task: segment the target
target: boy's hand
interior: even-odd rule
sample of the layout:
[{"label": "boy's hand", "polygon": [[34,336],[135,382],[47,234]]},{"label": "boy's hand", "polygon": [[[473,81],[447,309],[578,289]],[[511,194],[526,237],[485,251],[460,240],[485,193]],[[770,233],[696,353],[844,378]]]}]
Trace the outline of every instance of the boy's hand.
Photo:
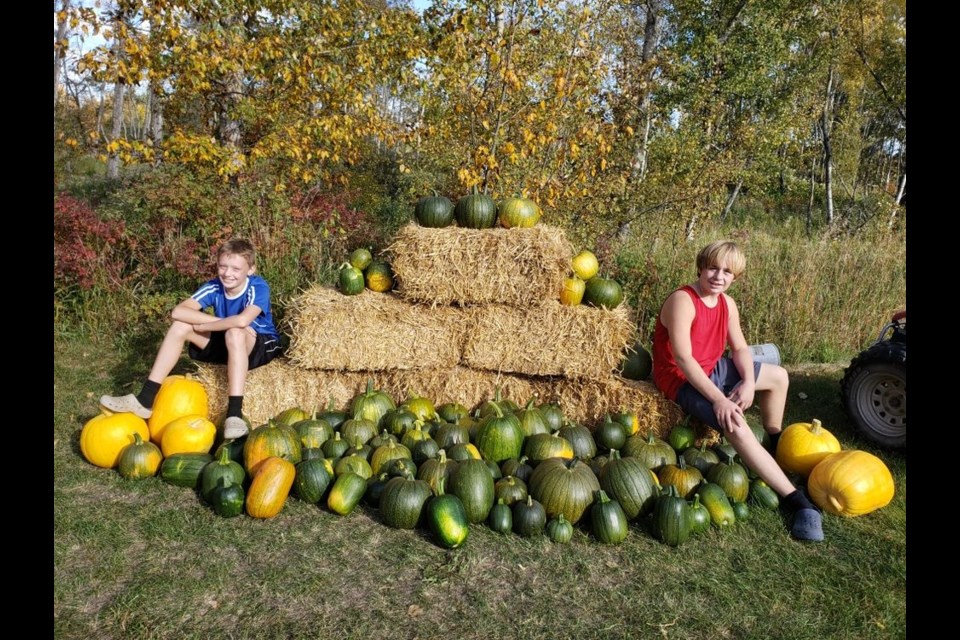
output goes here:
[{"label": "boy's hand", "polygon": [[753,404],[755,393],[755,387],[741,383],[735,387],[728,397],[734,403],[743,410],[748,409]]},{"label": "boy's hand", "polygon": [[719,424],[726,432],[732,432],[738,422],[744,420],[743,413],[743,408],[730,398],[724,398],[716,402],[713,406]]}]

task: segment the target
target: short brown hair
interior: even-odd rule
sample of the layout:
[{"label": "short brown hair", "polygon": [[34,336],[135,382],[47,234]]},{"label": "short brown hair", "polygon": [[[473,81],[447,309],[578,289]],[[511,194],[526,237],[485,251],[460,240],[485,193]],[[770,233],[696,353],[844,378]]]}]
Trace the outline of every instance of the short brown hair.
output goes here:
[{"label": "short brown hair", "polygon": [[697,274],[712,264],[719,264],[723,263],[728,267],[735,277],[739,277],[745,270],[746,264],[745,256],[737,244],[731,241],[719,240],[709,244],[701,250],[697,256],[696,262]]},{"label": "short brown hair", "polygon": [[245,259],[250,267],[255,267],[256,253],[252,243],[244,239],[236,238],[228,241],[221,245],[217,252],[217,259],[225,255],[237,255]]}]

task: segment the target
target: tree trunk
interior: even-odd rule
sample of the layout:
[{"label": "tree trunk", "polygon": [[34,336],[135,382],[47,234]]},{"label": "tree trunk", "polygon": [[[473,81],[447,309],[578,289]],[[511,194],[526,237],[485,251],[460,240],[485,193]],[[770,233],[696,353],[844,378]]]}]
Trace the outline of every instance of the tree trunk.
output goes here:
[{"label": "tree trunk", "polygon": [[834,221],[834,207],[832,191],[832,127],[834,92],[834,71],[832,65],[829,70],[824,104],[821,115],[821,127],[823,151],[826,221],[827,225],[832,225]]},{"label": "tree trunk", "polygon": [[720,218],[720,222],[723,223],[729,214],[738,196],[743,184],[743,179],[740,178],[730,193],[723,211]]},{"label": "tree trunk", "polygon": [[59,100],[60,75],[63,61],[66,55],[67,47],[64,41],[67,37],[68,27],[68,14],[70,7],[70,0],[63,0],[61,9],[62,15],[58,22],[56,37],[54,63],[54,109],[57,105]]},{"label": "tree trunk", "polygon": [[[110,138],[111,142],[117,140],[121,137],[123,122],[123,106],[125,85],[119,79],[115,84],[114,94],[112,130]],[[110,153],[107,165],[107,177],[111,179],[117,179],[119,175],[119,154],[115,151]]]},{"label": "tree trunk", "polygon": [[640,92],[639,112],[642,119],[642,134],[635,150],[631,165],[631,176],[633,180],[639,182],[643,180],[646,173],[652,115],[651,111],[652,95],[651,87],[654,77],[654,69],[651,63],[659,43],[661,28],[661,0],[646,0],[646,15],[643,44],[641,56],[641,67],[647,69],[640,80],[644,88]]},{"label": "tree trunk", "polygon": [[813,219],[815,196],[815,190],[817,166],[817,156],[813,155],[811,162],[809,185],[810,184],[808,206],[806,220],[806,229],[808,237],[812,235]]}]

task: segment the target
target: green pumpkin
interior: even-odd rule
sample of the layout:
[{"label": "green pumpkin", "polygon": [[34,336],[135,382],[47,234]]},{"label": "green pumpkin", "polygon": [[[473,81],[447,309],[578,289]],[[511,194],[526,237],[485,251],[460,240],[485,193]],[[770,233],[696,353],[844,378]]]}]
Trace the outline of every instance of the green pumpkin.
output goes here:
[{"label": "green pumpkin", "polygon": [[573,526],[570,522],[566,520],[562,513],[555,518],[553,518],[548,521],[545,528],[545,532],[548,538],[553,542],[563,544],[570,542],[572,539],[574,531]]},{"label": "green pumpkin", "polygon": [[324,459],[303,460],[295,465],[295,475],[293,487],[293,492],[296,497],[309,504],[318,504],[331,484],[332,478],[328,471]]},{"label": "green pumpkin", "polygon": [[201,472],[200,483],[200,495],[207,502],[212,504],[212,492],[222,483],[226,486],[233,484],[243,484],[247,475],[242,465],[230,458],[230,451],[225,448],[221,448],[217,459],[206,464]]},{"label": "green pumpkin", "polygon": [[497,219],[497,206],[495,202],[490,196],[480,193],[474,193],[460,198],[456,204],[454,212],[457,224],[462,227],[474,229],[487,229],[495,226]]},{"label": "green pumpkin", "polygon": [[475,523],[483,522],[487,517],[495,501],[495,482],[484,460],[468,459],[459,462],[449,481],[447,491],[459,497],[463,504],[470,522]]},{"label": "green pumpkin", "polygon": [[682,452],[681,456],[688,465],[695,467],[703,474],[705,475],[713,465],[720,461],[718,456],[713,450],[706,448],[706,442],[704,441],[699,448],[695,447],[689,447]]},{"label": "green pumpkin", "polygon": [[748,519],[749,515],[749,507],[746,502],[733,501],[731,504],[737,521],[744,521]]},{"label": "green pumpkin", "polygon": [[537,407],[546,420],[550,431],[560,430],[564,425],[566,418],[559,404],[551,402],[541,404]]},{"label": "green pumpkin", "polygon": [[720,462],[712,466],[705,477],[709,482],[717,484],[723,489],[732,502],[745,502],[749,496],[750,480],[746,468],[735,462],[731,455],[726,462]]},{"label": "green pumpkin", "polygon": [[337,476],[327,496],[327,506],[333,512],[339,515],[345,516],[350,514],[360,502],[367,490],[367,480],[359,475],[350,471]]},{"label": "green pumpkin", "polygon": [[141,479],[154,476],[158,471],[163,458],[160,448],[154,443],[149,440],[144,440],[139,433],[133,432],[134,442],[126,446],[122,449],[118,459],[118,471],[121,476],[128,479]]},{"label": "green pumpkin", "polygon": [[727,495],[719,485],[709,482],[703,482],[696,492],[700,497],[700,502],[706,507],[710,514],[711,521],[711,525],[718,528],[725,528],[733,525],[736,521],[736,516],[731,504]]},{"label": "green pumpkin", "polygon": [[339,288],[342,294],[347,295],[357,295],[363,292],[365,286],[365,282],[363,272],[359,269],[346,262],[339,270],[338,279]]},{"label": "green pumpkin", "polygon": [[356,444],[359,440],[360,445],[365,444],[371,440],[378,434],[376,421],[365,418],[350,418],[341,425],[340,432],[343,439],[352,444]]},{"label": "green pumpkin", "polygon": [[527,228],[535,226],[542,214],[540,207],[533,201],[527,198],[517,197],[510,197],[502,200],[498,207],[498,219],[501,226],[505,228],[511,228],[518,227]]},{"label": "green pumpkin", "polygon": [[457,548],[467,539],[469,531],[469,521],[463,505],[457,496],[445,493],[444,488],[445,481],[441,479],[438,488],[437,495],[429,498],[426,504],[424,517],[427,528],[436,542],[441,546],[448,549]]},{"label": "green pumpkin", "polygon": [[522,537],[534,537],[542,535],[544,531],[547,518],[543,505],[528,495],[526,500],[516,502],[511,506],[513,526],[513,531]]},{"label": "green pumpkin", "polygon": [[401,529],[414,529],[420,521],[424,506],[433,493],[428,484],[424,481],[400,477],[394,477],[387,482],[379,499],[379,509],[383,522],[390,527]]},{"label": "green pumpkin", "polygon": [[560,435],[560,431],[556,431],[551,434],[547,433],[541,433],[525,438],[523,453],[531,463],[535,464],[551,458],[573,459],[575,453],[571,443]]},{"label": "green pumpkin", "polygon": [[208,453],[177,453],[165,458],[161,464],[159,475],[163,481],[175,485],[195,489],[199,487],[201,475],[204,468],[214,458]]},{"label": "green pumpkin", "polygon": [[533,466],[529,464],[527,456],[521,456],[519,459],[513,458],[506,460],[501,463],[501,472],[502,476],[513,476],[527,484],[528,480],[533,471]]},{"label": "green pumpkin", "polygon": [[209,501],[213,508],[214,512],[223,517],[234,517],[244,512],[245,502],[245,492],[241,484],[234,484],[226,485],[223,478],[221,478],[218,485],[210,492]]},{"label": "green pumpkin", "polygon": [[703,533],[709,529],[711,525],[711,519],[710,514],[706,507],[701,503],[699,493],[695,493],[693,501],[690,505],[690,514],[691,534]]},{"label": "green pumpkin", "polygon": [[628,535],[629,531],[627,518],[622,508],[618,502],[611,500],[603,490],[596,490],[596,497],[590,509],[590,516],[591,530],[599,542],[607,544],[618,544],[624,541]]},{"label": "green pumpkin", "polygon": [[559,435],[563,438],[569,441],[574,451],[574,456],[583,461],[588,461],[596,455],[597,451],[597,447],[595,439],[592,433],[587,427],[571,422],[567,421],[564,426],[559,429]]},{"label": "green pumpkin", "polygon": [[595,440],[600,447],[606,450],[619,450],[624,446],[627,436],[623,426],[619,423],[613,421],[611,416],[608,412],[605,417],[604,422],[598,425],[593,435]]},{"label": "green pumpkin", "polygon": [[398,408],[387,411],[382,417],[380,421],[380,426],[390,434],[397,438],[401,438],[411,429],[412,429],[417,421],[417,417],[411,412],[399,406]]},{"label": "green pumpkin", "polygon": [[365,391],[353,397],[350,404],[350,414],[354,419],[363,418],[375,423],[374,436],[379,428],[379,421],[390,411],[397,408],[391,397],[384,392],[374,388],[372,379],[368,379]]},{"label": "green pumpkin", "polygon": [[520,423],[515,414],[511,413],[504,413],[499,405],[495,403],[486,403],[492,406],[494,413],[486,417],[482,420],[478,429],[475,445],[485,459],[492,461],[498,464],[508,459],[519,457],[523,451],[524,433]]},{"label": "green pumpkin", "polygon": [[520,423],[524,433],[527,438],[534,435],[542,433],[550,434],[553,430],[550,426],[546,418],[541,410],[533,406],[534,399],[532,397],[525,407],[515,412],[516,417]]},{"label": "green pumpkin", "polygon": [[417,479],[423,480],[429,484],[432,490],[436,493],[441,479],[449,479],[458,465],[457,461],[447,458],[445,449],[439,449],[437,457],[427,460],[418,467],[416,474]]},{"label": "green pumpkin", "polygon": [[449,423],[458,423],[460,420],[469,416],[469,411],[464,405],[454,402],[442,404],[436,408],[437,415],[445,421]]},{"label": "green pumpkin", "polygon": [[340,432],[338,431],[334,433],[334,437],[325,441],[321,447],[321,450],[326,458],[332,460],[340,458],[350,446],[348,442],[342,438]]},{"label": "green pumpkin", "polygon": [[448,449],[456,444],[468,444],[470,441],[470,431],[467,425],[456,422],[445,422],[438,427],[434,437],[438,446],[443,449]]},{"label": "green pumpkin", "polygon": [[651,429],[645,438],[638,433],[628,438],[622,450],[623,455],[637,458],[650,469],[656,470],[665,465],[677,463],[677,453],[669,443],[655,436]]},{"label": "green pumpkin", "polygon": [[492,506],[488,515],[487,522],[490,529],[498,533],[504,534],[511,533],[513,528],[512,509],[502,499]]},{"label": "green pumpkin", "polygon": [[319,448],[327,440],[333,437],[334,429],[326,420],[319,419],[314,415],[313,417],[298,421],[292,425],[300,438],[302,447],[305,448]]},{"label": "green pumpkin", "polygon": [[653,513],[652,523],[654,535],[663,542],[671,546],[678,546],[687,540],[691,534],[690,507],[686,500],[677,493],[676,488],[672,486],[665,487],[664,492],[657,498]]},{"label": "green pumpkin", "polygon": [[654,506],[659,491],[648,468],[635,457],[622,457],[618,451],[613,450],[608,461],[601,469],[599,476],[600,486],[609,496],[618,501],[630,521],[634,520],[651,512]]},{"label": "green pumpkin", "polygon": [[519,501],[525,500],[528,494],[528,488],[525,482],[513,476],[506,476],[495,481],[495,496],[498,501],[502,499],[506,505],[512,505]]},{"label": "green pumpkin", "polygon": [[622,377],[631,380],[646,380],[650,375],[652,371],[652,358],[649,352],[641,345],[638,343],[631,348],[627,349],[620,366],[619,373]]},{"label": "green pumpkin", "polygon": [[375,508],[379,508],[379,501],[387,482],[393,477],[383,471],[382,473],[367,479],[367,484],[363,499],[368,505]]},{"label": "green pumpkin", "polygon": [[779,495],[765,482],[761,478],[756,478],[751,481],[748,497],[750,501],[757,506],[763,509],[772,510],[777,510],[779,505]]},{"label": "green pumpkin", "polygon": [[595,276],[586,282],[583,299],[583,303],[595,307],[602,307],[608,309],[614,309],[620,305],[623,301],[623,291],[621,285],[613,279],[609,279],[598,276]]},{"label": "green pumpkin", "polygon": [[531,475],[528,485],[529,494],[544,506],[548,517],[555,517],[561,513],[573,524],[578,523],[593,501],[594,493],[600,489],[599,481],[588,464],[576,458],[568,461],[558,458],[551,458],[538,464]]},{"label": "green pumpkin", "polygon": [[349,416],[346,411],[337,410],[334,398],[331,395],[327,409],[316,415],[317,419],[323,420],[329,424],[333,430],[337,430],[340,426]]},{"label": "green pumpkin", "polygon": [[454,206],[451,200],[444,196],[434,194],[433,196],[427,196],[423,197],[415,204],[414,215],[417,222],[420,226],[431,228],[441,228],[449,226],[453,223],[454,217]]},{"label": "green pumpkin", "polygon": [[673,426],[668,434],[667,441],[674,449],[678,453],[682,452],[693,445],[696,437],[695,431],[689,423],[690,417],[686,416],[683,421]]},{"label": "green pumpkin", "polygon": [[407,447],[394,441],[391,441],[377,448],[371,455],[370,464],[373,474],[378,474],[386,463],[397,458],[403,458],[412,459],[412,453]]}]

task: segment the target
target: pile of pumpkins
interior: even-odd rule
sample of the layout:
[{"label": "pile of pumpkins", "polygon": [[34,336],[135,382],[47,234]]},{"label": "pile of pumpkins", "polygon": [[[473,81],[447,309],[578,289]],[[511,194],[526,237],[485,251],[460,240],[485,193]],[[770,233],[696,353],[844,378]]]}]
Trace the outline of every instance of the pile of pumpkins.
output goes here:
[{"label": "pile of pumpkins", "polygon": [[[617,544],[628,537],[631,522],[641,523],[658,539],[674,547],[707,528],[728,528],[749,514],[748,499],[756,508],[777,509],[778,495],[744,468],[724,442],[715,449],[694,446],[694,431],[686,422],[673,426],[666,440],[639,431],[639,417],[629,410],[609,415],[592,430],[569,420],[557,404],[528,402],[522,407],[498,393],[472,411],[457,402],[435,406],[430,399],[412,395],[399,404],[370,381],[341,411],[331,401],[326,410],[309,413],[297,406],[283,411],[242,438],[223,442],[212,452],[215,431],[206,416],[206,395],[199,382],[173,375],[163,383],[149,423],[131,414],[103,414],[87,422],[81,434],[81,452],[92,465],[117,469],[125,478],[142,479],[159,475],[165,482],[194,489],[220,516],[276,517],[290,496],[346,517],[362,503],[378,511],[382,523],[398,529],[424,528],[441,547],[454,548],[464,543],[471,527],[484,525],[497,532],[527,537],[545,535],[559,544],[570,540],[578,524],[603,543]],[[892,497],[892,478],[883,463],[866,452],[826,451],[824,430],[817,421],[785,428],[777,448],[778,463],[799,475],[818,458],[808,475],[810,497],[831,514],[858,515],[886,505]]]},{"label": "pile of pumpkins", "polygon": [[359,295],[365,288],[377,292],[386,292],[392,290],[395,284],[394,274],[390,265],[387,261],[374,258],[370,250],[363,246],[352,251],[348,260],[341,265],[338,274],[338,288],[343,295]]}]

